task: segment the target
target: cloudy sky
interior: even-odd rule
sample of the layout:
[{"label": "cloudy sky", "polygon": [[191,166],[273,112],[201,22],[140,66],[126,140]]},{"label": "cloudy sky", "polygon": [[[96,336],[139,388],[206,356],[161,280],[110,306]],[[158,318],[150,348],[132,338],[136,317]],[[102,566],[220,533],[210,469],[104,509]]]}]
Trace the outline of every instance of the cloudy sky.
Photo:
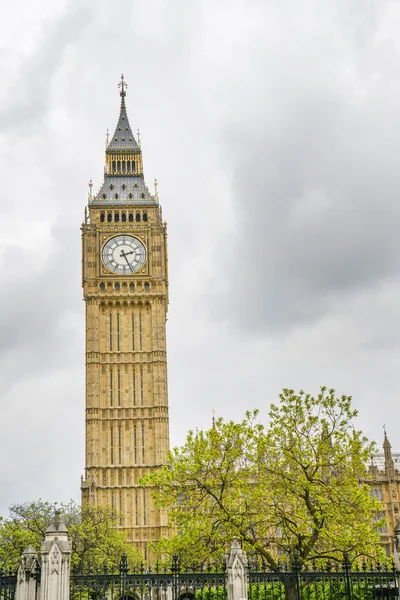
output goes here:
[{"label": "cloudy sky", "polygon": [[84,467],[84,307],[81,288],[80,231],[90,178],[97,190],[102,180],[105,132],[115,127],[119,110],[118,82],[122,71],[128,83],[127,107],[132,127],[141,129],[146,181],[150,187],[157,176],[164,218],[168,221],[171,295],[168,325],[169,391],[172,445],[182,443],[189,428],[209,426],[213,411],[227,418],[240,419],[246,409],[260,408],[263,421],[282,386],[316,392],[323,383],[353,397],[360,414],[359,426],[380,445],[384,421],[394,449],[400,450],[400,326],[400,200],[400,2],[396,0],[279,0],[92,0],[22,0],[2,5],[0,20],[0,279],[0,515],[10,504],[40,497],[50,500],[79,499],[79,479]]}]

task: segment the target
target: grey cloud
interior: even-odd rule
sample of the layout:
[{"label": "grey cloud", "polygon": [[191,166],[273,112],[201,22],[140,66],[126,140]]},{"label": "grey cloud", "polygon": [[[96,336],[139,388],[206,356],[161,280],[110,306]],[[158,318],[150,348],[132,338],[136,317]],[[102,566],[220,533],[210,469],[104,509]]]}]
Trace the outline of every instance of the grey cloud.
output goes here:
[{"label": "grey cloud", "polygon": [[[324,65],[321,61],[301,79],[297,71],[305,68],[301,57],[302,51],[286,56],[285,75],[272,74],[273,79],[264,87],[250,80],[247,101],[251,111],[242,106],[241,123],[233,121],[226,124],[224,145],[229,154],[232,173],[232,207],[235,217],[235,230],[224,241],[223,255],[227,289],[215,303],[224,306],[225,315],[244,329],[251,329],[261,335],[266,331],[288,330],[296,324],[317,319],[330,310],[338,293],[343,294],[342,301],[346,303],[346,295],[360,288],[372,286],[398,275],[400,242],[398,234],[400,211],[396,196],[400,183],[400,170],[392,148],[400,145],[399,120],[391,102],[386,101],[385,91],[378,92],[371,80],[371,71],[357,67],[348,87],[340,83],[356,54],[380,52],[371,45],[366,49],[348,49],[348,54]],[[258,80],[269,75],[269,58],[263,55],[258,58],[258,69],[253,76]],[[297,82],[290,98],[285,96],[292,73]],[[317,54],[323,56],[329,43],[320,38]],[[260,92],[256,103],[252,94],[257,87]],[[330,78],[324,72],[324,67],[329,68]],[[395,128],[388,114],[398,123]]]},{"label": "grey cloud", "polygon": [[36,125],[42,125],[42,120],[49,110],[53,80],[59,66],[69,45],[76,43],[83,32],[93,18],[93,2],[82,3],[73,1],[67,4],[63,13],[59,16],[43,21],[42,34],[39,39],[38,46],[29,58],[23,61],[16,76],[15,81],[0,111],[0,126],[3,132],[15,132],[19,135],[28,133],[26,129],[30,129]]},{"label": "grey cloud", "polygon": [[[2,308],[0,319],[0,398],[12,388],[23,380],[45,376],[50,373],[73,365],[80,360],[75,350],[82,344],[83,333],[76,330],[74,321],[83,326],[82,314],[76,313],[74,301],[79,291],[80,281],[78,235],[73,236],[70,230],[56,226],[53,231],[53,238],[49,248],[49,255],[41,270],[35,274],[34,264],[35,254],[16,247],[9,247],[5,249],[1,267],[3,285],[0,290],[0,301]],[[76,246],[71,248],[71,240],[75,237]],[[19,278],[14,274],[18,264]]]}]

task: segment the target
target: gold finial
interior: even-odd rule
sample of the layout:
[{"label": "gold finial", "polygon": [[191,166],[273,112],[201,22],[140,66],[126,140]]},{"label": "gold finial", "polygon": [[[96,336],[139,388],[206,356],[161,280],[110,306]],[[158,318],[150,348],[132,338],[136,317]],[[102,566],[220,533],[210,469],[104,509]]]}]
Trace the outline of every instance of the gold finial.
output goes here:
[{"label": "gold finial", "polygon": [[140,131],[138,127],[137,132],[137,138],[138,146],[141,147],[140,136]]},{"label": "gold finial", "polygon": [[106,148],[108,147],[109,143],[109,130],[107,127],[106,134]]},{"label": "gold finial", "polygon": [[89,184],[89,199],[93,198],[92,197],[92,192],[93,184],[92,180],[90,180],[88,186]]},{"label": "gold finial", "polygon": [[121,76],[121,81],[118,85],[118,86],[120,89],[120,94],[121,98],[124,98],[126,95],[126,90],[128,86],[127,85],[124,79],[124,75],[122,73]]},{"label": "gold finial", "polygon": [[155,197],[158,201],[158,182],[156,178],[154,181]]},{"label": "gold finial", "polygon": [[215,428],[215,422],[216,424],[215,417],[215,410],[213,410],[212,423],[212,428],[216,429]]}]

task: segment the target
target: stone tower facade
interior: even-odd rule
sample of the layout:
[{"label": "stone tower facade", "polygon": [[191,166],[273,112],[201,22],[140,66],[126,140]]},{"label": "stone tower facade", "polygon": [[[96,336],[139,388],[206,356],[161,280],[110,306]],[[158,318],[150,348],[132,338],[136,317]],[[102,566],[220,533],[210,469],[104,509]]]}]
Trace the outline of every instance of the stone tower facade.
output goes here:
[{"label": "stone tower facade", "polygon": [[119,526],[128,532],[130,540],[148,557],[147,543],[168,534],[166,513],[153,504],[150,490],[139,485],[140,478],[166,462],[169,445],[166,344],[166,320],[168,300],[168,269],[166,225],[163,221],[157,191],[152,196],[144,183],[142,153],[139,139],[135,139],[130,126],[125,105],[126,85],[122,76],[120,87],[121,104],[118,124],[111,140],[107,140],[104,181],[98,193],[92,196],[90,184],[89,203],[82,229],[82,257],[83,291],[86,308],[86,449],[85,477],[82,481],[82,505],[110,505],[118,515]]}]

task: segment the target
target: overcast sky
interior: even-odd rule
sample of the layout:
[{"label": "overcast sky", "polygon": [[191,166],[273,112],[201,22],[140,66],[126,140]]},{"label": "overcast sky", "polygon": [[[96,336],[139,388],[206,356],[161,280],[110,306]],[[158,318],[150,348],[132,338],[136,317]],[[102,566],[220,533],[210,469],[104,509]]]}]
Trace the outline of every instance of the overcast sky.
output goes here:
[{"label": "overcast sky", "polygon": [[132,128],[142,131],[145,177],[150,189],[157,176],[161,203],[169,231],[170,305],[168,324],[169,389],[171,444],[182,444],[188,428],[209,427],[213,411],[226,418],[240,419],[246,409],[260,408],[262,421],[283,386],[316,393],[321,384],[353,396],[361,428],[381,445],[384,421],[394,449],[400,450],[400,326],[400,166],[400,2],[387,0],[163,0],[36,0],[2,4],[0,19],[0,279],[0,515],[11,503],[42,498],[52,501],[80,498],[79,486],[84,464],[84,305],[82,300],[80,230],[91,177],[96,191],[102,183],[105,131],[115,127],[119,111],[118,82],[123,71],[128,84],[127,107]]}]

